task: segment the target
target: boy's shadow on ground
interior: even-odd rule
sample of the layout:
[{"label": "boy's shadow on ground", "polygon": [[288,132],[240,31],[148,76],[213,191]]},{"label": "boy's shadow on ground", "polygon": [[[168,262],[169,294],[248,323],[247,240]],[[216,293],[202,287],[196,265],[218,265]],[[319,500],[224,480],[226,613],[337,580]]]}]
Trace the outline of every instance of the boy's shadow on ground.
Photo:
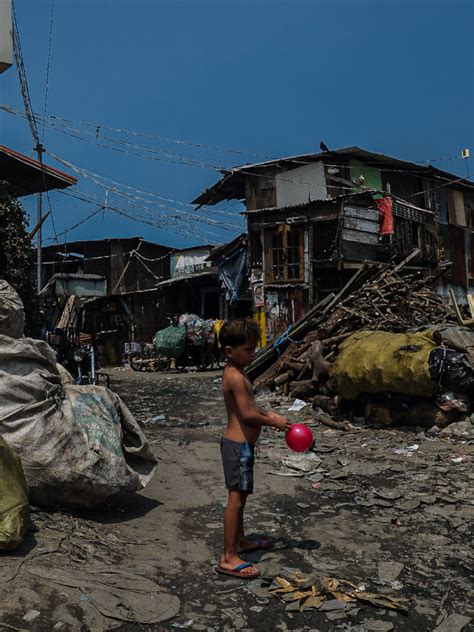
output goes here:
[{"label": "boy's shadow on ground", "polygon": [[321,547],[321,543],[319,541],[308,539],[304,540],[292,539],[279,539],[274,542],[272,546],[268,551],[274,551],[292,549],[299,549],[309,551],[317,550]]},{"label": "boy's shadow on ground", "polygon": [[259,562],[263,556],[271,553],[289,550],[313,551],[318,549],[322,546],[319,541],[308,539],[303,540],[297,539],[277,538],[279,539],[271,540],[271,546],[267,548],[254,551],[245,552],[245,560],[248,556],[252,562]]}]

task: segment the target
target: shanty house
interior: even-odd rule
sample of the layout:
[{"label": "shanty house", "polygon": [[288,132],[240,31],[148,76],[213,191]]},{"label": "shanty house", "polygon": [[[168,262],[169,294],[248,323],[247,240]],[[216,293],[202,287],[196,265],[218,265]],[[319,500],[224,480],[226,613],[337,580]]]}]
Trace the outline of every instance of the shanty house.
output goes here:
[{"label": "shanty house", "polygon": [[219,318],[220,308],[220,288],[217,268],[208,258],[214,247],[210,245],[174,250],[170,257],[170,271],[169,278],[157,283],[159,308],[162,314],[170,317],[185,313],[192,313],[204,318]]},{"label": "shanty house", "polygon": [[[119,361],[124,348],[124,343],[130,341],[150,341],[158,329],[166,325],[167,321],[157,307],[159,292],[156,285],[170,276],[170,264],[171,248],[145,240],[139,237],[77,241],[43,248],[44,288],[42,294],[49,297],[49,329],[54,330],[60,320],[64,328],[70,326],[63,316],[68,314],[73,321],[78,309],[72,309],[71,303],[74,290],[68,288],[77,288],[77,304],[83,311],[82,323],[74,323],[74,327],[95,335],[100,331],[113,331],[107,338],[107,362],[115,363]],[[64,301],[64,297],[70,297],[69,302]]]},{"label": "shanty house", "polygon": [[458,298],[465,301],[467,292],[474,291],[474,260],[472,254],[474,222],[474,184],[430,165],[421,165],[353,147],[343,149],[284,158],[223,171],[223,178],[193,201],[197,205],[213,205],[225,200],[243,200],[246,208],[250,262],[250,280],[253,292],[254,316],[262,323],[268,341],[283,332],[306,312],[309,307],[329,293],[340,289],[364,260],[383,260],[406,257],[415,247],[421,250],[412,267],[428,271],[436,267],[441,260],[451,261],[451,267],[438,289],[445,294],[448,288],[455,288]]}]

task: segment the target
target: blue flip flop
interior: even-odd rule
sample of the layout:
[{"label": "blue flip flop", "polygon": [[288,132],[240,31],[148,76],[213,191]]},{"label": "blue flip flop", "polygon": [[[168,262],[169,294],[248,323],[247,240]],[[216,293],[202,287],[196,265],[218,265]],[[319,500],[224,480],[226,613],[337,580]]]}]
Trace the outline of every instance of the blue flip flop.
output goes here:
[{"label": "blue flip flop", "polygon": [[241,572],[245,569],[254,566],[249,563],[244,563],[234,567],[233,569],[226,569],[219,565],[214,569],[217,573],[234,577],[238,577],[242,579],[255,579],[261,575],[261,571],[257,569],[254,573],[245,573]]}]

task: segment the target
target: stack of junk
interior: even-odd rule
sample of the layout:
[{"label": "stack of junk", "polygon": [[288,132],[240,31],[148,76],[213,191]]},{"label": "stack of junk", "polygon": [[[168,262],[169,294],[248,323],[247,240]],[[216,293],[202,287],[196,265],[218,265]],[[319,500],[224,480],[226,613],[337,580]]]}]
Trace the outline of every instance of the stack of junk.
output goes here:
[{"label": "stack of junk", "polygon": [[147,441],[136,420],[118,396],[105,387],[75,385],[69,373],[56,362],[56,354],[46,342],[24,337],[24,309],[17,294],[6,281],[0,281],[0,548],[13,548],[20,543],[29,526],[29,503],[49,508],[60,506],[89,507],[100,504],[117,492],[142,490],[152,478],[157,464]]},{"label": "stack of junk", "polygon": [[407,264],[417,255],[416,251],[400,264],[365,263],[337,295],[331,295],[315,306],[297,323],[275,341],[260,352],[247,372],[257,391],[266,389],[306,401],[312,401],[318,420],[333,428],[346,430],[352,427],[349,419],[359,419],[373,425],[408,425],[443,428],[453,422],[461,422],[470,427],[474,416],[469,418],[474,397],[474,330],[459,325],[455,312],[442,297],[432,290],[433,284],[443,272],[426,279],[419,271],[407,271]]},{"label": "stack of junk", "polygon": [[[155,334],[154,343],[157,351],[160,355],[178,360],[185,351],[187,342],[196,350],[209,351],[213,348],[216,342],[216,327],[219,331],[219,323],[224,322],[217,320],[206,320],[194,314],[181,314],[176,323],[159,331]],[[204,359],[196,355],[195,360]]]}]

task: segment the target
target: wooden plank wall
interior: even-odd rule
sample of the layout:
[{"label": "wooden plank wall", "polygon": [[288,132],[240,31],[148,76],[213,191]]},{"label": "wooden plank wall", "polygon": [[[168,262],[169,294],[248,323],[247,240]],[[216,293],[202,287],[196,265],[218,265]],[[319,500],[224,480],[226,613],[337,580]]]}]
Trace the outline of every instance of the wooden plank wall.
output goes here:
[{"label": "wooden plank wall", "polygon": [[343,211],[341,240],[342,252],[345,259],[361,261],[362,260],[375,260],[377,257],[377,248],[379,244],[379,222],[378,211],[375,209],[370,209],[353,205],[345,205]]}]

